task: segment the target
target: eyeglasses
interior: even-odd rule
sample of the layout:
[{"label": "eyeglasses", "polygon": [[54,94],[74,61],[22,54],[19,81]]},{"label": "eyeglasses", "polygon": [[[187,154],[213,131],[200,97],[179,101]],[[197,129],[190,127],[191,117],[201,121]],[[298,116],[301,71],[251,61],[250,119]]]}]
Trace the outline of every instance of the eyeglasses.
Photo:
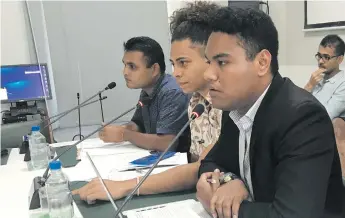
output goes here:
[{"label": "eyeglasses", "polygon": [[320,59],[321,59],[326,62],[333,58],[340,56],[338,55],[332,56],[320,54],[321,53],[317,53],[316,55],[315,53],[315,57],[318,62]]}]

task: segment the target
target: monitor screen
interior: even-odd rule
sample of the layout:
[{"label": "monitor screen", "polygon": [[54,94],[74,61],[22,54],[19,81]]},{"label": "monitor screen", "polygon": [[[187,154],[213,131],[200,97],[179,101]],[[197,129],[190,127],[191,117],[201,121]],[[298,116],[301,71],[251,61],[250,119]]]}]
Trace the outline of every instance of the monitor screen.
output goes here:
[{"label": "monitor screen", "polygon": [[41,100],[46,98],[51,99],[51,93],[49,79],[47,69],[47,65],[45,64],[37,65],[39,64],[34,64],[30,65],[21,65],[1,66],[1,81],[0,100],[3,102],[30,101],[31,100]]}]

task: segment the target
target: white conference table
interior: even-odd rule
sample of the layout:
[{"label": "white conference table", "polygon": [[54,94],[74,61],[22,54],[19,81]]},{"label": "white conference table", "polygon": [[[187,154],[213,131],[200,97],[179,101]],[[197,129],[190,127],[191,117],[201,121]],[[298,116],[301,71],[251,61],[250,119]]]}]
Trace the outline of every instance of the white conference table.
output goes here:
[{"label": "white conference table", "polygon": [[[11,151],[6,165],[0,165],[0,218],[14,217],[18,217],[22,218],[29,217],[32,211],[29,214],[29,195],[32,185],[33,179],[37,176],[42,176],[45,170],[45,169],[30,171],[28,169],[27,162],[23,162],[24,154],[19,154],[19,149],[14,147]],[[94,161],[96,166],[98,165],[101,174],[102,176],[102,170],[109,171],[106,167],[102,167],[101,163],[106,162],[106,166],[118,166],[118,161],[128,164],[128,157],[135,159],[149,154],[149,150],[142,149],[127,142],[121,143],[114,147],[111,145],[111,150],[117,152],[125,157],[122,161],[119,155],[117,159],[110,156],[103,156],[99,152],[109,154],[109,150],[101,145],[102,149],[93,149],[98,147],[94,145],[102,144],[101,140],[96,138],[97,139],[89,139],[80,144],[85,150],[91,145],[93,152],[89,153],[94,156]],[[87,172],[87,177],[92,176],[89,171],[84,168],[80,168],[86,163],[82,161],[74,167],[64,168],[62,169],[70,178],[72,174],[78,174],[79,171]],[[120,180],[137,177],[138,172],[134,171],[116,173],[113,179]],[[187,155],[181,153],[181,155],[177,155],[175,159],[170,159],[176,161],[177,157],[179,164],[187,164]],[[83,218],[76,204],[74,206],[75,218]],[[59,147],[68,145],[72,142],[63,142],[59,143],[51,144],[52,147]],[[151,173],[153,174],[158,173],[172,167],[157,168]],[[101,155],[97,159],[97,155]],[[105,175],[109,175],[109,173],[105,173]]]},{"label": "white conference table", "polygon": [[[3,218],[15,217],[22,218],[30,217],[29,209],[29,194],[31,187],[33,179],[37,176],[42,176],[45,170],[43,168],[42,170],[28,171],[27,162],[23,162],[24,154],[19,154],[18,148],[13,148],[10,153],[7,164],[0,166],[0,217]],[[74,203],[75,218],[82,218],[82,216],[78,209]]]}]

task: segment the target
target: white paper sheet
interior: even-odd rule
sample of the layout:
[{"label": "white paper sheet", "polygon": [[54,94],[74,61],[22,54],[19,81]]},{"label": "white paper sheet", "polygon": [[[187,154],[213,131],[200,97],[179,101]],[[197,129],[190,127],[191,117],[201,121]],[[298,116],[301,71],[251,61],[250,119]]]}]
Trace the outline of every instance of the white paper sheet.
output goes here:
[{"label": "white paper sheet", "polygon": [[[189,163],[188,162],[186,153],[177,153],[172,157],[168,158],[159,162],[158,166],[167,165],[176,165],[174,166],[181,165]],[[128,155],[126,158],[128,158],[126,164],[122,164],[117,166],[116,168],[118,171],[122,171],[130,169],[138,169],[142,167],[143,166],[139,166],[131,164],[130,163],[130,162],[136,159],[149,155],[148,153],[147,155],[137,156],[138,157]],[[150,167],[154,164],[146,166],[146,167]]]},{"label": "white paper sheet", "polygon": [[[68,177],[69,181],[89,181],[97,177],[96,173],[93,171],[91,165],[85,166],[80,165],[77,167],[78,166],[71,168],[64,168],[63,171],[66,175]],[[122,181],[136,178],[139,176],[144,176],[145,174],[148,170],[136,171],[132,171],[118,172],[117,170],[111,169],[103,169],[101,170],[97,167],[98,170],[100,170],[100,173],[103,179],[107,179],[115,181]],[[175,167],[161,167],[163,168],[158,168],[154,170],[151,174],[151,175],[160,173],[169,169],[173,168]]]},{"label": "white paper sheet", "polygon": [[166,204],[149,207],[126,211],[123,213],[129,218],[163,218],[161,217],[168,218],[179,218],[183,217],[194,218],[212,218],[205,210],[200,203],[194,200],[190,199],[189,200],[174,202]]},{"label": "white paper sheet", "polygon": [[138,152],[145,153],[149,153],[148,150],[140,148],[134,145],[130,144],[116,144],[109,146],[105,146],[101,148],[85,148],[81,150],[80,151],[80,158],[83,159],[81,160],[86,159],[86,152],[88,152],[90,156],[94,157],[95,156],[105,156],[118,154],[131,153],[140,153]]},{"label": "white paper sheet", "polygon": [[[108,146],[119,145],[131,145],[131,143],[130,142],[114,143],[107,143],[103,142],[100,138],[92,138],[84,141],[77,145],[77,148],[90,149],[95,148],[99,148]],[[69,141],[57,143],[50,144],[50,146],[55,148],[60,147],[71,145],[72,145],[80,140],[75,140],[77,141]]]},{"label": "white paper sheet", "polygon": [[[126,150],[126,148],[118,147],[113,149],[86,149],[80,155],[82,162],[87,162],[86,153],[83,153],[87,151],[94,161],[97,168],[100,169],[104,168],[110,165],[112,170],[113,169],[120,171],[124,171],[124,170],[136,168],[135,165],[130,164],[130,162],[139,158],[144,157],[150,155],[150,152],[146,150],[139,150],[135,149],[131,150]],[[176,153],[174,156],[161,161],[158,165],[180,165],[188,163],[187,157],[187,153]]]},{"label": "white paper sheet", "polygon": [[[138,176],[143,176],[148,170],[148,169],[137,171],[130,171],[118,172],[121,170],[134,168],[129,163],[130,161],[149,155],[149,153],[146,149],[144,152],[139,152],[119,154],[95,156],[90,155],[95,165],[99,171],[103,179],[107,179],[119,181],[136,178]],[[71,168],[64,168],[63,171],[68,177],[70,181],[89,181],[97,176],[96,175],[89,161],[89,160],[82,158],[81,162],[78,163],[75,167]],[[160,165],[165,165],[173,163],[177,165],[187,164],[187,157],[186,153],[177,153],[175,160],[167,160],[171,158],[169,158],[160,162]],[[160,173],[173,167],[163,167],[153,170],[152,174]]]}]

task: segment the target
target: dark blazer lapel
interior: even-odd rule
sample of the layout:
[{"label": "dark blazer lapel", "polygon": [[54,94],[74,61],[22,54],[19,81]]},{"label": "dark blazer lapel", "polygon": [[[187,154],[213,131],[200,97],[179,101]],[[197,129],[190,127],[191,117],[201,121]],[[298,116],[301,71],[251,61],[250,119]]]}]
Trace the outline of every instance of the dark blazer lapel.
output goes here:
[{"label": "dark blazer lapel", "polygon": [[269,127],[265,127],[265,119],[267,119],[266,113],[268,112],[271,103],[284,82],[284,80],[281,75],[277,72],[274,77],[273,76],[272,82],[266,94],[261,103],[255,116],[252,128],[252,132],[250,142],[250,161],[251,165],[253,163],[253,159],[255,152],[256,142],[259,136],[263,135],[261,133],[260,135],[260,130],[264,128],[271,128]]}]

